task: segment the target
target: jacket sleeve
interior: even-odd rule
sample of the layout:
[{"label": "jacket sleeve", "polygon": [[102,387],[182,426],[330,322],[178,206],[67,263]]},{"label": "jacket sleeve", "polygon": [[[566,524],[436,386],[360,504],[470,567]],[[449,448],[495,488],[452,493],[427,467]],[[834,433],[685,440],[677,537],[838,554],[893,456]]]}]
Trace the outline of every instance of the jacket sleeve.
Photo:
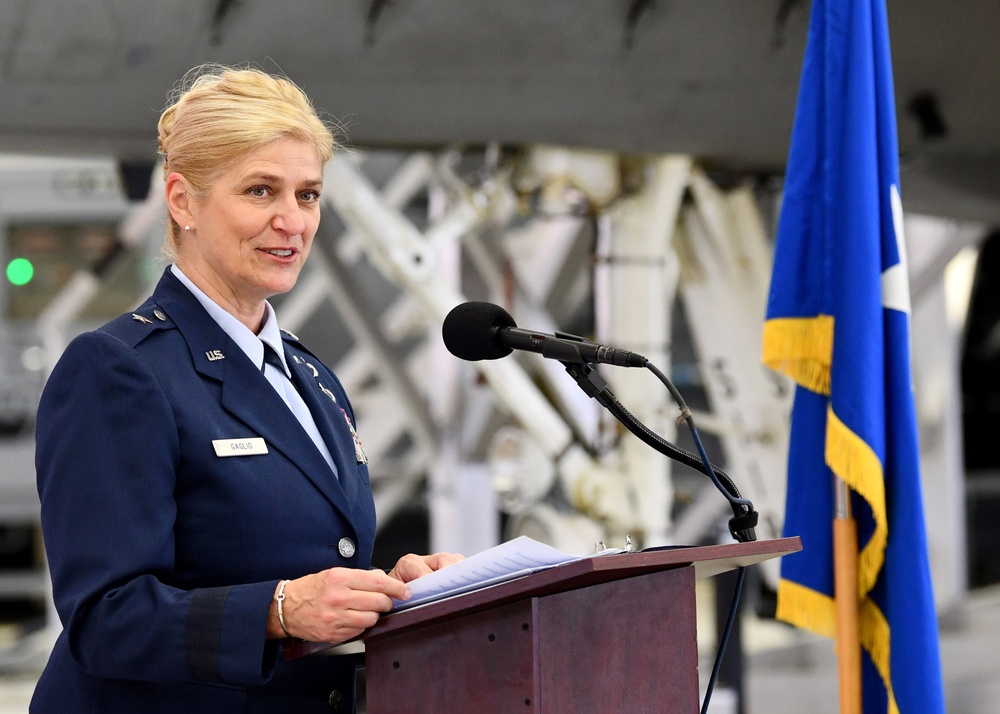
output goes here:
[{"label": "jacket sleeve", "polygon": [[97,331],[77,337],[66,350],[47,383],[38,410],[36,437],[36,467],[42,510],[43,535],[52,578],[56,606],[75,662],[91,676],[164,682],[195,681],[250,686],[265,682],[274,665],[278,645],[265,639],[268,610],[277,581],[186,590],[170,586],[174,569],[174,521],[177,509],[173,494],[180,448],[173,410],[151,369],[130,345],[111,335]]}]

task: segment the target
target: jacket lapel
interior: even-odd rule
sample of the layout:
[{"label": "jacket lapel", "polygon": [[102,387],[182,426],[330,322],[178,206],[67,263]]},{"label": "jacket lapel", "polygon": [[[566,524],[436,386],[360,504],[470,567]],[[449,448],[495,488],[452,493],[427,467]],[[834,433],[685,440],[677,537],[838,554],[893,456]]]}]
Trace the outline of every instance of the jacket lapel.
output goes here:
[{"label": "jacket lapel", "polygon": [[321,435],[328,446],[338,471],[339,482],[344,493],[349,507],[353,508],[358,495],[359,480],[354,439],[347,424],[346,413],[336,401],[331,392],[327,393],[322,390],[325,386],[329,392],[329,385],[322,384],[322,378],[314,376],[313,369],[307,361],[310,355],[301,355],[298,359],[290,357],[286,346],[286,359],[293,376],[293,383],[305,402],[313,416]]}]

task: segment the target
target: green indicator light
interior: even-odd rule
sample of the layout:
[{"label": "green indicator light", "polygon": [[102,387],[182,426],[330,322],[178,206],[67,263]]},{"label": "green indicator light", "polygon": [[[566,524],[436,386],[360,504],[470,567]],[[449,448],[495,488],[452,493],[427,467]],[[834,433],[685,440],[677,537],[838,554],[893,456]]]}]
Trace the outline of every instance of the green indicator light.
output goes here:
[{"label": "green indicator light", "polygon": [[24,285],[32,280],[34,272],[33,264],[27,259],[23,258],[15,258],[7,265],[6,272],[7,278],[13,285],[20,286]]}]

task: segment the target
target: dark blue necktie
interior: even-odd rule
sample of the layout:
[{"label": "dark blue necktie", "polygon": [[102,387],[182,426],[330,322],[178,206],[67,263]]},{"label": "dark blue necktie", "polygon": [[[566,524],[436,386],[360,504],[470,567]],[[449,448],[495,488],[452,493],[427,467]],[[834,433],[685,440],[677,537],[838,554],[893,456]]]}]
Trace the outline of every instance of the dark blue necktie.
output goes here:
[{"label": "dark blue necktie", "polygon": [[265,365],[268,365],[276,369],[282,374],[287,376],[284,366],[278,354],[270,344],[262,341],[264,358],[261,367],[261,371],[265,372]]}]

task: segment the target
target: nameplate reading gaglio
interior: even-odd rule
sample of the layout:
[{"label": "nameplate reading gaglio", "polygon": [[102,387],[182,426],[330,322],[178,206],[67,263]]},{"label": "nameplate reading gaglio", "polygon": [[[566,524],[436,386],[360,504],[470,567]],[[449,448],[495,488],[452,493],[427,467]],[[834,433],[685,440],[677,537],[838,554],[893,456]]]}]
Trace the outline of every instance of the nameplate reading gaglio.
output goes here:
[{"label": "nameplate reading gaglio", "polygon": [[256,437],[254,438],[230,439],[220,439],[211,441],[217,457],[257,455],[267,454],[268,450],[265,442],[263,438]]}]

